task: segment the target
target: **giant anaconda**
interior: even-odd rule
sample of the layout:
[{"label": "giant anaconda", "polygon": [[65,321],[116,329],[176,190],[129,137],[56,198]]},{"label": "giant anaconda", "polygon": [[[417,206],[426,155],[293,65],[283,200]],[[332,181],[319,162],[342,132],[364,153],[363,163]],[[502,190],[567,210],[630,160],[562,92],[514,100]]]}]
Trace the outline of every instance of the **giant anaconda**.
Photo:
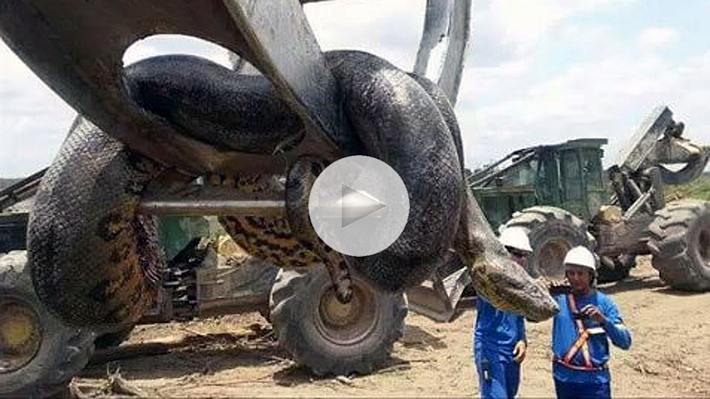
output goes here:
[{"label": "giant anaconda", "polygon": [[[450,256],[459,256],[472,267],[477,291],[500,308],[516,311],[535,321],[552,316],[558,309],[543,287],[536,285],[526,273],[509,260],[465,184],[460,133],[451,106],[435,84],[406,73],[374,55],[353,51],[326,52],[327,64],[340,85],[343,112],[360,147],[360,153],[384,160],[400,174],[410,194],[410,218],[401,236],[386,251],[367,257],[345,259],[317,240],[307,224],[306,194],[319,170],[318,155],[298,161],[291,174],[287,169],[288,220],[253,217],[227,217],[220,219],[231,235],[252,254],[286,267],[301,266],[322,262],[331,268],[346,264],[383,289],[394,291],[422,282],[433,270]],[[29,244],[33,278],[40,299],[68,323],[80,326],[109,326],[137,320],[155,295],[159,260],[149,217],[138,215],[136,206],[146,185],[157,177],[165,167],[135,154],[87,121],[79,118],[41,184],[29,229]],[[248,153],[271,153],[300,139],[303,127],[298,117],[279,99],[270,82],[261,76],[244,76],[200,58],[188,56],[164,56],[145,60],[124,69],[125,87],[131,98],[146,112],[162,117],[182,134],[216,147]],[[236,176],[237,183],[256,178],[252,176]]]}]

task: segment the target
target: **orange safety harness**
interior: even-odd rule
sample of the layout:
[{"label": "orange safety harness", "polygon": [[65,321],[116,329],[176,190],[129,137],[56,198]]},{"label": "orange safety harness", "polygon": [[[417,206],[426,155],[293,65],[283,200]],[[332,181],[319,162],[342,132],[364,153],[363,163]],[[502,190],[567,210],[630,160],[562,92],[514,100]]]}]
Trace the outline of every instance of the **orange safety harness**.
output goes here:
[{"label": "orange safety harness", "polygon": [[[562,364],[567,367],[575,370],[584,371],[597,371],[605,369],[605,367],[594,366],[591,360],[591,357],[589,349],[588,340],[591,335],[589,331],[585,327],[581,319],[575,319],[578,334],[578,338],[573,344],[563,358],[555,358],[555,361]],[[567,298],[568,306],[572,314],[579,314],[574,298],[572,294],[568,294]],[[580,366],[572,364],[572,360],[581,348],[584,361],[584,365]]]}]

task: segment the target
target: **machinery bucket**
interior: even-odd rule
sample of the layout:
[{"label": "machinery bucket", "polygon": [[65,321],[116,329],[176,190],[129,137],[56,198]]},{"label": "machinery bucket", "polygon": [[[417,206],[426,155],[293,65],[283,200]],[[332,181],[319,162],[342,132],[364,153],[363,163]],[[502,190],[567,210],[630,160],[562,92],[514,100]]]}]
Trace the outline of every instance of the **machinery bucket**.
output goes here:
[{"label": "machinery bucket", "polygon": [[450,322],[457,318],[465,308],[470,307],[468,301],[462,301],[462,295],[465,288],[472,282],[470,273],[467,268],[462,268],[442,279],[438,276],[434,276],[431,280],[426,281],[420,285],[410,288],[406,291],[409,309],[438,322]]}]

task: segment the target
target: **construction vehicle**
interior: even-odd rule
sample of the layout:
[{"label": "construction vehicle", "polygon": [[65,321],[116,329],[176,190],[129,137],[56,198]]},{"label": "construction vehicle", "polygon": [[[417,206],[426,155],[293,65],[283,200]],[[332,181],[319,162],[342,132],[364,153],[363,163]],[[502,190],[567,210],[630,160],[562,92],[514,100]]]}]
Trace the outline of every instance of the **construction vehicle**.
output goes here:
[{"label": "construction vehicle", "polygon": [[[214,208],[204,206],[206,196],[161,197],[160,193],[146,199],[143,208],[163,219],[163,246],[168,255],[175,254],[169,262],[157,303],[139,322],[161,322],[256,310],[268,317],[278,332],[278,341],[297,361],[308,366],[318,374],[366,373],[387,357],[395,340],[401,336],[407,311],[404,295],[379,292],[358,276],[352,276],[353,300],[347,304],[340,304],[333,294],[331,279],[324,268],[315,268],[307,273],[279,268],[247,256],[235,264],[219,262],[213,246],[178,225],[188,216],[213,214]],[[41,304],[34,291],[26,262],[26,234],[29,206],[0,215],[0,396],[47,397],[60,389],[84,367],[94,348],[119,344],[134,326],[109,331],[92,331],[65,326]],[[218,30],[239,27],[249,32],[250,53],[261,65],[251,65],[238,57],[231,57],[235,71],[248,74],[261,72],[277,79],[284,96],[295,99],[292,103],[319,133],[340,126],[339,115],[331,111],[338,91],[322,61],[322,53],[297,2],[232,0],[227,4],[241,13],[230,12],[231,22],[206,24]],[[427,2],[424,26],[413,72],[437,83],[453,104],[456,100],[470,28],[471,0],[445,0]],[[228,197],[238,206],[221,211],[225,214],[251,212],[262,216],[283,213],[283,195],[282,191],[267,198]],[[32,198],[44,171],[40,172],[0,192],[0,213]],[[195,32],[190,25],[203,20],[192,15],[181,18],[169,19],[178,25],[176,32]],[[123,51],[110,51],[127,44],[117,39],[102,44],[102,53],[121,58]],[[90,25],[107,31],[115,22],[106,10],[101,10],[102,23]],[[143,17],[158,9],[153,3],[141,10],[132,10]],[[303,84],[304,76],[320,76],[318,86]],[[98,66],[97,54],[87,46],[77,52],[89,51],[88,55]],[[22,26],[44,26],[45,20],[25,21]],[[207,33],[201,37],[229,47],[229,43],[215,39]],[[242,38],[242,33],[230,33],[225,36],[233,41]],[[103,81],[100,96],[110,92],[107,81]],[[165,1],[170,12],[177,13],[181,8]],[[45,65],[62,63],[61,59],[42,61]],[[25,4],[11,7],[12,12],[23,11]],[[167,32],[163,25],[149,33]],[[442,288],[447,300],[453,292]],[[62,75],[71,76],[75,71],[63,70]],[[205,7],[208,20],[213,7]],[[466,282],[467,274],[458,280]],[[134,30],[144,29],[140,23]]]},{"label": "construction vehicle", "polygon": [[543,145],[518,150],[469,176],[471,186],[493,228],[519,226],[527,229],[534,251],[530,263],[531,273],[557,279],[564,277],[563,258],[572,246],[583,245],[594,250],[600,259],[599,279],[603,282],[625,278],[633,266],[637,255],[652,255],[652,263],[666,283],[677,289],[699,291],[710,289],[710,203],[696,199],[665,203],[664,186],[690,182],[702,174],[710,156],[710,148],[696,144],[682,136],[684,124],[673,120],[673,114],[667,106],[660,106],[653,110],[621,152],[615,163],[604,171],[602,163],[604,139],[578,139],[555,145]]}]

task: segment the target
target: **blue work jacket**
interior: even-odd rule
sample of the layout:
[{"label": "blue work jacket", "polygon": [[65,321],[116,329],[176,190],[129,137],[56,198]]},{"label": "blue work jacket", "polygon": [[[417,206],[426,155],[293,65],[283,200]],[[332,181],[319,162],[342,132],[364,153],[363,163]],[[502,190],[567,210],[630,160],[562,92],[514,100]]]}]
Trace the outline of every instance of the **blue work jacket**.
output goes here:
[{"label": "blue work jacket", "polygon": [[513,362],[513,350],[517,342],[521,340],[525,340],[525,327],[523,317],[514,313],[499,310],[479,296],[476,304],[477,312],[474,335],[474,351],[475,361],[479,364],[482,357],[486,357],[490,361]]},{"label": "blue work jacket", "polygon": [[[583,296],[574,295],[574,297],[578,311],[588,304],[593,304],[606,316],[607,323],[602,325],[588,318],[582,320],[585,328],[592,332],[588,340],[588,345],[591,362],[594,367],[599,369],[591,371],[574,369],[553,360],[553,377],[561,382],[588,383],[607,383],[610,379],[607,364],[609,360],[609,341],[616,346],[623,349],[628,349],[631,344],[631,335],[628,329],[624,326],[622,318],[616,305],[611,298],[595,289],[590,294]],[[553,319],[552,346],[555,359],[563,359],[579,336],[575,320],[572,315],[566,293],[554,296],[561,310]],[[570,364],[581,367],[585,366],[583,351],[579,350],[572,358]]]}]

